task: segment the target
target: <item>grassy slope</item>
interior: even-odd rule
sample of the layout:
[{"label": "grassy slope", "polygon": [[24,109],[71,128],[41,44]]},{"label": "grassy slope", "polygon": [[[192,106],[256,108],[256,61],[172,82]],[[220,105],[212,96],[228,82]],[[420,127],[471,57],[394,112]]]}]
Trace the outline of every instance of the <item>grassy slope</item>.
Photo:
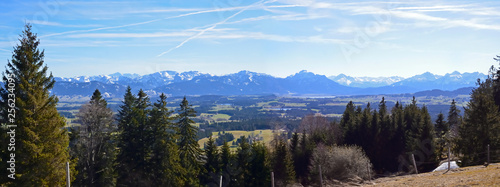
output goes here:
[{"label": "grassy slope", "polygon": [[390,177],[380,178],[373,181],[375,186],[391,187],[402,186],[500,186],[500,164],[496,163],[498,164],[493,164],[487,167],[481,166],[475,166],[467,167],[456,169],[446,173],[444,171],[425,173],[414,175],[403,176],[395,177]]}]

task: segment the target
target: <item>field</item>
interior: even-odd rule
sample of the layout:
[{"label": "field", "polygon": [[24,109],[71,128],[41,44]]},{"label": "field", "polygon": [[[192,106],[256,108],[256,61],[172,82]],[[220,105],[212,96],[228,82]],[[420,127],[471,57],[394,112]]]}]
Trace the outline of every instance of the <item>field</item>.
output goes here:
[{"label": "field", "polygon": [[456,169],[450,171],[446,173],[444,171],[425,173],[420,174],[416,175],[411,175],[394,177],[390,177],[380,178],[372,181],[373,185],[366,185],[369,186],[394,187],[409,186],[500,186],[500,164],[496,164],[492,164],[488,167],[480,166],[474,166]]},{"label": "field", "polygon": [[[219,96],[215,95],[199,96],[189,96],[187,99],[197,113],[197,117],[193,118],[197,127],[207,132],[204,137],[208,136],[209,132],[228,131],[249,131],[275,129],[279,125],[280,130],[284,126],[287,131],[292,131],[297,128],[303,116],[314,114],[319,114],[328,117],[330,121],[339,120],[348,102],[353,101],[356,106],[366,107],[367,103],[371,103],[371,109],[377,109],[380,101],[385,97],[386,105],[390,109],[398,102],[404,105],[409,104],[414,96],[410,94],[397,94],[395,95],[380,95],[350,96],[296,97],[269,95],[251,96]],[[440,112],[446,113],[453,98],[459,107],[465,106],[469,97],[468,95],[444,96],[440,95],[438,96],[416,96],[418,106],[426,105],[427,107],[433,121],[434,121]],[[87,102],[88,97],[74,98],[62,97],[57,107],[59,112],[67,119],[67,126],[72,126],[79,125],[75,117],[81,105]],[[175,113],[178,109],[179,103],[182,98],[178,97],[171,97],[167,99],[167,107]],[[116,114],[121,104],[120,98],[107,98],[109,106]],[[150,101],[156,101],[158,98],[151,97]],[[235,134],[236,139],[240,136]]]},{"label": "field", "polygon": [[[240,136],[244,136],[246,137],[250,136],[255,137],[262,137],[262,139],[261,141],[268,145],[269,143],[273,138],[273,134],[274,134],[273,130],[255,130],[253,131],[225,131],[225,133],[231,133],[234,135],[235,139],[232,141],[228,142],[232,149],[235,149],[236,146],[231,146],[233,142],[237,142],[236,141]],[[206,143],[208,140],[208,138],[203,138],[198,141],[198,142],[201,148],[203,148],[205,142]],[[218,137],[218,133],[221,131],[217,131],[212,133],[212,136],[214,139]]]}]

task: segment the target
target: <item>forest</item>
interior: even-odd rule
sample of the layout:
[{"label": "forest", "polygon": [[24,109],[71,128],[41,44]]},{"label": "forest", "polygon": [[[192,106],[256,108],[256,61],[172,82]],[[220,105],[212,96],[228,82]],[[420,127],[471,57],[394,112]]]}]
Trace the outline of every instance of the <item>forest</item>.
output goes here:
[{"label": "forest", "polygon": [[[202,149],[198,143],[200,128],[213,128],[215,132],[230,128],[231,123],[209,123],[196,125],[197,112],[187,97],[183,97],[175,108],[167,107],[167,98],[165,94],[153,101],[141,90],[135,94],[128,88],[117,108],[119,112],[115,115],[105,99],[97,89],[88,102],[81,106],[75,116],[81,125],[73,128],[65,128],[65,119],[57,109],[58,97],[49,93],[55,82],[44,61],[44,50],[39,49],[40,40],[27,24],[3,75],[4,86],[0,89],[1,101],[0,107],[2,129],[4,133],[0,133],[1,157],[2,176],[0,184],[6,186],[66,186],[66,163],[69,162],[70,177],[72,186],[219,186],[222,181],[222,186],[271,186],[272,180],[277,187],[289,184],[318,185],[319,179],[343,181],[358,178],[368,180],[376,177],[432,171],[440,162],[447,159],[460,160],[462,166],[478,165],[486,162],[485,151],[487,146],[492,152],[490,162],[500,162],[500,69],[492,65],[487,80],[478,80],[476,88],[472,90],[466,106],[460,109],[454,100],[450,103],[447,113],[438,115],[433,121],[426,105],[419,105],[415,97],[406,104],[397,102],[389,108],[384,97],[379,102],[360,105],[349,101],[338,121],[319,114],[306,114],[289,125],[282,123],[275,124],[272,142],[266,143],[244,136],[238,138],[236,149],[231,149],[228,141],[236,137],[225,133],[220,134],[218,138],[214,138],[208,133],[209,140]],[[416,169],[411,162],[411,154],[416,158]],[[261,128],[252,125],[249,130]],[[500,61],[499,55],[494,60]]]}]

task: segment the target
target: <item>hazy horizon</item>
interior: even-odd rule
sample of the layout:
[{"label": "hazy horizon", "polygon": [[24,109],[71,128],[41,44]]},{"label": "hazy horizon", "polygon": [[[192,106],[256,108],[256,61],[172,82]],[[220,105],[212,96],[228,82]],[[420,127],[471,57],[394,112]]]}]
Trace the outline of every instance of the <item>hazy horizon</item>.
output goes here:
[{"label": "hazy horizon", "polygon": [[[274,76],[272,77],[284,78],[288,77],[300,72],[304,71],[312,73],[319,75],[323,75],[318,73],[307,70],[301,70],[291,74],[284,76],[276,76],[271,74],[253,71],[247,70],[241,70],[234,72],[230,72],[221,74],[217,74],[206,72],[195,70],[180,71],[170,70],[161,70],[159,71],[145,74],[141,74],[130,72],[117,72],[106,74],[85,75],[67,76],[59,76],[53,75],[56,77],[70,78],[74,77],[89,76],[89,77],[94,76],[108,76],[114,74],[119,73],[123,75],[125,74],[129,74],[141,76],[152,74],[159,72],[170,71],[174,71],[178,73],[191,72],[191,71],[198,72],[204,74],[209,74],[213,76],[222,76],[239,73],[239,72],[244,71],[248,71],[256,73],[264,74]],[[442,76],[456,72],[459,72],[460,74],[469,73],[481,73],[487,75],[486,73],[476,71],[474,72],[467,72],[453,71],[442,74],[438,74],[428,71],[426,72],[418,73],[407,77],[403,77],[404,79],[408,78],[426,73],[430,73],[434,75],[441,76]],[[389,75],[385,76],[353,76],[348,74],[342,73],[338,74],[330,75],[324,75],[325,76],[327,77],[338,76],[341,74],[343,74],[347,76],[358,78],[367,77],[372,78],[393,77],[401,77],[403,76],[398,76],[394,75],[394,76]]]}]

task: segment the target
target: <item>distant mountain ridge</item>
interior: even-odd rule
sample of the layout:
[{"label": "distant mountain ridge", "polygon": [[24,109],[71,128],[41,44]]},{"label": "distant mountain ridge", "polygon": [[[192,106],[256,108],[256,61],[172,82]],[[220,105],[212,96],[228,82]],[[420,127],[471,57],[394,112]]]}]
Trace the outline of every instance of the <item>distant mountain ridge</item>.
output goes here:
[{"label": "distant mountain ridge", "polygon": [[366,88],[373,87],[387,86],[405,79],[402,77],[397,76],[385,77],[356,77],[348,76],[344,74],[340,74],[336,76],[332,76],[328,77],[330,79],[342,85],[354,87]]},{"label": "distant mountain ridge", "polygon": [[134,91],[142,89],[150,95],[155,96],[162,92],[173,96],[192,95],[245,95],[254,94],[303,95],[357,95],[380,94],[393,94],[412,93],[436,89],[448,91],[466,87],[474,87],[478,78],[483,79],[487,76],[481,73],[465,73],[453,72],[442,76],[433,74],[428,72],[408,78],[396,77],[352,77],[342,74],[335,76],[328,77],[303,70],[297,73],[284,78],[275,77],[267,74],[248,71],[244,70],[236,73],[219,76],[193,71],[183,72],[163,71],[145,75],[116,73],[108,75],[88,76],[82,76],[69,78],[55,77],[56,84],[52,91],[55,95],[90,95],[96,88],[109,97],[122,97],[127,86],[131,86]]}]

